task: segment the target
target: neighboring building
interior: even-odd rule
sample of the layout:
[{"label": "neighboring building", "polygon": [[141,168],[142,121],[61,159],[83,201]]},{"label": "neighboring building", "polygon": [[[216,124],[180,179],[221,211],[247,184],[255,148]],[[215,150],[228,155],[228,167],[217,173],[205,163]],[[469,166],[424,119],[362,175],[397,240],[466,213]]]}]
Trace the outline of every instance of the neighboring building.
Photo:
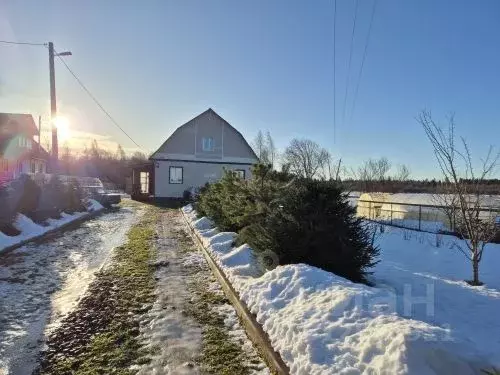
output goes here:
[{"label": "neighboring building", "polygon": [[31,115],[27,114],[22,114],[0,113],[0,183],[7,182],[18,177],[24,173],[46,173],[49,160],[49,154],[34,140],[34,136],[39,135],[38,129]]},{"label": "neighboring building", "polygon": [[134,177],[134,184],[139,192],[152,195],[156,198],[179,198],[183,196],[184,191],[203,186],[205,183],[215,181],[222,177],[224,169],[234,170],[243,178],[251,178],[251,166],[258,162],[258,158],[241,133],[211,109],[208,110],[176,129],[173,133],[150,158],[154,164],[154,171],[145,170],[136,173]]}]

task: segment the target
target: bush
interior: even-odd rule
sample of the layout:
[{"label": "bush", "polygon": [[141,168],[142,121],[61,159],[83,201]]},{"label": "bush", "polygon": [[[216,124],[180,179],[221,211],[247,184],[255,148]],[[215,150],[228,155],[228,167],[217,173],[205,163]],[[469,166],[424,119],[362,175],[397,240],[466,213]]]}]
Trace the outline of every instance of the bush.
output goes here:
[{"label": "bush", "polygon": [[257,252],[273,251],[277,256],[280,264],[304,263],[318,267],[357,282],[365,282],[368,271],[376,262],[376,258],[379,252],[372,244],[370,235],[355,214],[355,209],[348,204],[347,198],[335,181],[321,181],[309,179],[295,179],[290,175],[270,170],[270,166],[258,165],[253,168],[253,178],[249,181],[240,180],[231,172],[227,172],[220,181],[202,189],[196,208],[204,215],[211,217],[221,230],[239,231],[238,243],[247,243]]},{"label": "bush", "polygon": [[67,206],[67,192],[66,188],[61,181],[57,175],[53,175],[48,183],[43,186],[42,191],[39,207],[39,211],[43,212],[45,218],[51,217],[52,218],[60,218],[60,214]]},{"label": "bush", "polygon": [[16,211],[12,201],[12,199],[8,188],[0,185],[0,232],[1,232],[7,235],[16,235],[20,233],[12,225],[16,217]]},{"label": "bush", "polygon": [[17,202],[17,206],[16,211],[33,219],[35,217],[35,213],[38,208],[41,193],[41,189],[32,178],[27,175],[23,175],[15,182],[15,188],[19,190],[19,198]]},{"label": "bush", "polygon": [[62,206],[63,206],[62,210],[68,213],[73,213],[79,211],[84,211],[85,209],[83,203],[83,198],[84,194],[82,189],[80,185],[76,179],[72,179],[65,188],[64,200]]}]

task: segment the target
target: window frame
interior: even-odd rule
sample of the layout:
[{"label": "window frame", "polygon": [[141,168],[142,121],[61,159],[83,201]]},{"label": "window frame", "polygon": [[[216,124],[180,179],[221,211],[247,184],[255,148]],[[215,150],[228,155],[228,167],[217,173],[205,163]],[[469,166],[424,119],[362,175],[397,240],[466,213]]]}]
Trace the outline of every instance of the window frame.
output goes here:
[{"label": "window frame", "polygon": [[235,169],[234,172],[238,175],[240,171],[241,173],[242,171],[243,176],[241,178],[241,176],[237,176],[244,180],[245,178],[246,180],[246,170],[244,169]]},{"label": "window frame", "polygon": [[[179,184],[183,184],[184,177],[183,168],[182,166],[169,166],[169,184],[174,184],[178,185]],[[180,169],[181,171],[181,181],[179,182],[172,182],[172,168]]]},{"label": "window frame", "polygon": [[[215,142],[213,137],[202,137],[202,151],[205,152],[213,152],[215,148]],[[206,145],[207,144],[211,147],[205,147]]]}]

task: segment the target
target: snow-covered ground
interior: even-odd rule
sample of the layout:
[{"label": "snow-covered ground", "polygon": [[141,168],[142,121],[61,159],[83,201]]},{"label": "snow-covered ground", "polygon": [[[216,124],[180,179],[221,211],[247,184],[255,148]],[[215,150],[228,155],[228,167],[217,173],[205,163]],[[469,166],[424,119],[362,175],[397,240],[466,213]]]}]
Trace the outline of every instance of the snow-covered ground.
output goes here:
[{"label": "snow-covered ground", "polygon": [[88,212],[79,212],[72,214],[62,213],[60,219],[47,219],[48,226],[43,226],[35,223],[29,218],[22,214],[18,214],[13,225],[15,228],[21,232],[18,236],[8,236],[1,232],[0,233],[0,252],[4,249],[51,231],[71,222],[91,212],[102,210],[103,206],[98,202],[92,199],[91,199],[87,208]]},{"label": "snow-covered ground", "polygon": [[500,344],[498,314],[500,310],[500,274],[498,268],[500,253],[500,245],[488,245],[482,262],[481,277],[487,286],[474,289],[461,280],[470,278],[471,266],[455,247],[460,241],[453,237],[415,232],[387,227],[377,240],[381,250],[381,261],[374,270],[373,280],[376,286],[372,287],[354,283],[328,272],[304,264],[283,266],[264,273],[249,246],[231,247],[235,233],[218,233],[208,218],[197,219],[192,207],[186,206],[183,211],[214,258],[268,334],[274,347],[291,369],[292,374],[467,374],[479,373],[480,369],[500,365]]},{"label": "snow-covered ground", "polygon": [[99,269],[105,264],[112,249],[124,242],[126,233],[135,220],[138,213],[134,208],[125,207],[90,220],[78,227],[40,244],[31,244],[0,254],[0,374],[21,375],[30,374],[36,364],[36,359],[44,335],[56,326],[63,316],[74,307]]}]

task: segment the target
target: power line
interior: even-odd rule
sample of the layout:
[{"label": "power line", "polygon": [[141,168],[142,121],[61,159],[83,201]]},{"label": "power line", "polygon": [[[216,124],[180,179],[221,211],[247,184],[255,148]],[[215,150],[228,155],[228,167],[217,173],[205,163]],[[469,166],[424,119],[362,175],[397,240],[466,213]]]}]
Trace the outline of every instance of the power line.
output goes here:
[{"label": "power line", "polygon": [[333,104],[334,117],[333,140],[335,144],[336,138],[336,22],[337,4],[337,0],[334,0],[334,15],[333,22],[334,20],[333,31],[333,83],[334,95],[333,99],[334,103]]},{"label": "power line", "polygon": [[357,15],[358,5],[359,1],[357,0],[356,0],[355,7],[354,15],[352,32],[351,36],[351,40],[349,58],[347,77],[346,82],[346,86],[344,99],[343,108],[342,122],[344,123],[345,121],[345,115],[347,99],[349,82],[351,67],[352,60],[353,44],[356,25]]},{"label": "power line", "polygon": [[118,123],[101,104],[97,99],[83,83],[77,76],[70,68],[61,56],[56,53],[56,55],[79,84],[82,88],[90,97],[96,104],[106,115],[112,122],[116,126],[136,145],[139,149],[144,150],[139,144],[135,142],[132,138]]},{"label": "power line", "polygon": [[372,27],[373,22],[378,0],[374,0],[369,27],[365,46],[358,78],[354,96],[353,105],[352,105],[350,121],[352,121],[354,111],[359,89],[362,74],[365,61],[369,44]]},{"label": "power line", "polygon": [[40,46],[45,46],[48,44],[44,43],[36,43],[24,42],[20,42],[10,41],[0,40],[0,43],[8,44],[19,45],[23,45]]}]

